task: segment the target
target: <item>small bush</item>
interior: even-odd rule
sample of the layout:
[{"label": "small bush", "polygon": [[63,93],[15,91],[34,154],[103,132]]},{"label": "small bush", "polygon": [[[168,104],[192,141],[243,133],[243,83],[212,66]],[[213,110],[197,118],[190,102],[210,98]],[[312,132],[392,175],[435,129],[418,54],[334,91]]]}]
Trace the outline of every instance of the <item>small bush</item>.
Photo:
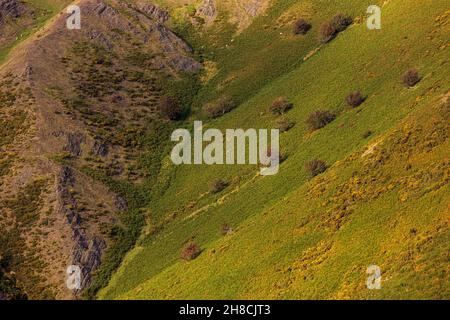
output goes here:
[{"label": "small bush", "polygon": [[224,190],[228,185],[228,183],[220,179],[212,182],[210,186],[210,192],[214,194],[216,194]]},{"label": "small bush", "polygon": [[293,29],[293,33],[297,35],[305,35],[311,28],[311,24],[309,24],[306,20],[302,19],[298,19],[294,24]]},{"label": "small bush", "polygon": [[196,258],[200,255],[201,251],[200,247],[194,242],[188,242],[183,248],[181,252],[181,259],[188,261],[192,260]]},{"label": "small bush", "polygon": [[346,96],[346,101],[348,105],[354,108],[357,107],[363,103],[365,99],[359,91],[354,91],[350,93],[349,93],[347,97]]},{"label": "small bush", "polygon": [[344,31],[353,21],[353,20],[350,16],[346,16],[341,13],[337,13],[331,20],[331,24],[335,31],[335,33],[338,33]]},{"label": "small bush", "polygon": [[351,17],[338,13],[328,22],[322,23],[319,28],[319,39],[322,43],[326,43],[333,39],[338,33],[344,31],[353,21]]},{"label": "small bush", "polygon": [[320,110],[314,112],[308,116],[306,120],[306,124],[310,130],[316,130],[322,128],[331,122],[336,118],[336,115],[329,111],[325,110]]},{"label": "small bush", "polygon": [[320,42],[325,43],[329,42],[335,35],[335,30],[330,22],[324,22],[320,25],[319,29],[318,34],[319,32],[319,38]]},{"label": "small bush", "polygon": [[305,162],[305,169],[311,177],[314,177],[326,171],[327,167],[326,163],[323,161],[319,159],[314,159],[310,161],[309,160],[306,164]]},{"label": "small bush", "polygon": [[272,104],[269,108],[269,112],[273,113],[271,114],[280,115],[285,113],[288,111],[293,108],[293,104],[286,101],[284,98],[280,97],[276,99],[275,99]]},{"label": "small bush", "polygon": [[231,111],[238,106],[236,104],[231,98],[225,96],[212,103],[210,103],[206,104],[203,108],[204,113],[210,118],[216,118],[221,116]]},{"label": "small bush", "polygon": [[418,71],[414,69],[409,69],[403,76],[403,84],[407,87],[412,87],[417,84],[420,80],[420,77]]},{"label": "small bush", "polygon": [[158,104],[158,111],[166,118],[173,121],[179,120],[182,118],[183,114],[183,109],[176,100],[170,97],[163,96],[160,100]]},{"label": "small bush", "polygon": [[277,122],[277,126],[280,131],[282,132],[286,132],[291,129],[291,128],[295,126],[295,123],[288,120],[289,119],[282,118],[284,119],[279,119]]}]

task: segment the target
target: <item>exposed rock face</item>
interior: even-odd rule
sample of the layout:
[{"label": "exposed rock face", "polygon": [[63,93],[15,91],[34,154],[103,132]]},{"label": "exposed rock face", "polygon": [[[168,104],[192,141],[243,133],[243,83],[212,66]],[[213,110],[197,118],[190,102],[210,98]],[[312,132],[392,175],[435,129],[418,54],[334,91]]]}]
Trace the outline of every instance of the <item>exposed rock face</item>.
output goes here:
[{"label": "exposed rock face", "polygon": [[9,17],[13,18],[17,18],[21,16],[26,10],[25,6],[23,4],[16,0],[0,0],[0,23],[2,23],[5,19]]},{"label": "exposed rock face", "polygon": [[198,15],[202,16],[209,22],[215,19],[217,12],[216,6],[214,0],[204,0],[203,4],[197,9],[197,15]]},{"label": "exposed rock face", "polygon": [[98,41],[99,43],[109,50],[111,50],[113,46],[111,42],[102,32],[96,30],[92,30],[90,31],[89,32],[89,39]]},{"label": "exposed rock face", "polygon": [[81,280],[81,288],[78,293],[83,289],[89,286],[91,279],[91,275],[100,264],[103,250],[106,248],[106,242],[97,236],[93,236],[89,235],[85,228],[81,227],[82,221],[81,216],[77,210],[77,202],[76,200],[69,191],[69,188],[73,187],[76,181],[73,170],[69,167],[66,166],[62,168],[58,181],[58,192],[61,203],[60,213],[65,215],[67,222],[70,226],[72,232],[71,236],[73,245],[71,252],[72,252],[72,264],[76,266],[80,267],[82,275]]},{"label": "exposed rock face", "polygon": [[165,23],[170,17],[169,13],[155,5],[147,3],[143,3],[141,2],[137,4],[137,9],[139,10],[154,20],[161,23]]},{"label": "exposed rock face", "polygon": [[82,152],[81,148],[81,144],[85,142],[85,137],[83,134],[79,133],[69,133],[67,137],[67,144],[64,148],[64,151],[66,151],[70,152],[72,156],[76,157],[81,156]]},{"label": "exposed rock face", "polygon": [[108,145],[104,142],[97,140],[96,140],[92,148],[92,153],[95,155],[99,156],[104,157],[108,155],[108,149],[109,151]]},{"label": "exposed rock face", "polygon": [[128,210],[128,205],[127,201],[123,198],[117,195],[115,204],[118,210],[123,212]]},{"label": "exposed rock face", "polygon": [[[166,61],[155,61],[155,66],[160,64],[161,68],[168,67],[172,68],[177,72],[194,72],[201,69],[202,65],[189,56],[193,49],[184,41],[163,24],[169,19],[169,13],[166,11],[152,4],[140,2],[135,6],[122,3],[119,4],[135,18],[140,21],[142,26],[146,28],[145,33],[122,15],[117,9],[102,1],[98,1],[94,3],[90,3],[83,9],[86,15],[93,15],[98,16],[104,26],[108,26],[108,29],[120,30],[129,33],[138,38],[145,43],[150,43],[160,48],[161,52],[166,56]],[[97,42],[110,51],[114,50],[114,43],[117,42],[113,34],[94,28],[90,29],[89,20],[87,25],[89,38]]]},{"label": "exposed rock face", "polygon": [[149,30],[153,36],[157,39],[163,52],[168,56],[168,62],[170,66],[178,72],[185,72],[190,73],[195,72],[201,69],[202,65],[200,63],[188,56],[179,54],[181,52],[185,52],[190,53],[194,50],[185,42],[181,39],[165,26],[159,23],[158,23],[153,26]]},{"label": "exposed rock face", "polygon": [[259,14],[261,9],[262,9],[264,2],[263,4],[263,0],[253,0],[244,6],[244,9],[248,15],[249,14],[252,17],[254,17]]}]

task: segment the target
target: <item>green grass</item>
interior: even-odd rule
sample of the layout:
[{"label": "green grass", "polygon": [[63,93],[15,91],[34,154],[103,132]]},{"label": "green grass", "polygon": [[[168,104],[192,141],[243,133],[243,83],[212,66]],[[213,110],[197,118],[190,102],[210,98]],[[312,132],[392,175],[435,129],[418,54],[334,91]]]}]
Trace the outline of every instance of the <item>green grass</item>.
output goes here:
[{"label": "green grass", "polygon": [[[313,28],[305,39],[290,40],[280,39],[279,32],[264,32],[262,26],[287,9],[292,2],[276,5],[267,16],[260,18],[236,40],[235,52],[218,51],[216,58],[221,70],[200,92],[196,99],[198,105],[226,92],[243,104],[222,118],[209,122],[208,126],[218,128],[260,128],[275,127],[277,118],[267,112],[267,108],[276,97],[283,96],[296,105],[286,116],[298,124],[282,136],[281,147],[288,157],[277,176],[253,179],[258,168],[250,166],[185,166],[173,168],[168,158],[157,179],[166,182],[167,189],[150,206],[149,231],[128,255],[108,286],[98,294],[100,298],[403,298],[449,297],[445,284],[445,262],[440,258],[448,238],[442,216],[448,202],[448,190],[438,178],[421,180],[416,196],[405,202],[399,201],[399,195],[410,190],[405,186],[396,187],[396,182],[415,178],[401,168],[405,161],[405,149],[425,160],[416,164],[422,176],[433,162],[445,165],[445,144],[441,140],[431,154],[398,143],[404,136],[400,122],[407,117],[422,119],[434,108],[448,81],[445,50],[439,49],[445,38],[444,28],[435,25],[435,18],[446,10],[445,1],[412,2],[408,8],[399,1],[391,1],[383,9],[383,30],[369,32],[364,23],[353,25],[304,63],[301,58],[318,44],[315,35],[318,22],[339,11],[363,16],[367,1],[340,2],[338,6],[322,1],[313,1],[317,8],[328,8],[313,20]],[[360,156],[366,146],[389,133],[396,129],[383,147],[387,155],[392,154],[380,168],[375,160],[371,172]],[[317,109],[331,109],[339,115],[336,120],[317,132],[309,133],[303,124],[307,116]],[[384,291],[365,290],[365,268],[372,263],[379,264],[387,273]],[[180,261],[179,255],[183,244],[193,237],[205,250],[198,259],[187,263]],[[309,182],[303,164],[313,158],[324,159],[331,167],[328,172]],[[414,89],[404,89],[401,83],[402,73],[412,67],[416,67],[424,78]],[[345,107],[345,96],[356,88],[369,98],[356,110]],[[219,178],[231,182],[229,187],[218,195],[207,194],[209,182]],[[218,228],[225,222],[237,229],[236,234],[221,238]],[[217,90],[217,85],[238,70],[238,77],[222,90]],[[364,180],[363,191],[353,185],[355,177]],[[239,192],[230,193],[222,204],[216,200],[239,186]],[[205,205],[211,206],[193,217],[188,216]],[[415,141],[422,141],[427,132],[419,131]],[[417,228],[417,236],[410,237],[408,228]],[[374,134],[368,139],[361,137],[369,129]],[[372,185],[368,177],[381,180]],[[445,176],[441,169],[436,168],[437,175]],[[434,131],[432,123],[427,121],[427,127]],[[432,234],[430,241],[420,241]],[[411,259],[407,252],[415,253]]]}]

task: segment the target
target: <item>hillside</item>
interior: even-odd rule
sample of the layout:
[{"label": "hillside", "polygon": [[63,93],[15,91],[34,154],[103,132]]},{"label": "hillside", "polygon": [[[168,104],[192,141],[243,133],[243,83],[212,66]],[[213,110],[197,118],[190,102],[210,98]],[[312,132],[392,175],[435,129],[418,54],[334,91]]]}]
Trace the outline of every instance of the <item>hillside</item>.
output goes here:
[{"label": "hillside", "polygon": [[[82,30],[66,30],[66,6],[72,1],[0,0],[0,299],[369,299],[449,299],[450,190],[449,125],[450,121],[448,41],[450,8],[445,0],[404,1],[235,0],[78,0],[82,15]],[[174,165],[170,158],[172,131],[178,128],[193,130],[193,120],[202,120],[207,129],[283,128],[280,141],[282,160],[278,175],[261,177],[259,165]],[[382,8],[382,29],[370,31],[366,26],[366,9],[375,3]],[[82,288],[73,292],[66,287],[67,266],[80,265],[82,272]],[[378,265],[382,272],[382,290],[366,289],[367,266]],[[324,22],[335,20],[339,12],[340,30],[323,40]],[[200,247],[193,259],[182,259],[188,244]],[[271,110],[276,101],[287,101],[292,108],[281,112]],[[212,116],[208,108],[225,103],[230,110]],[[403,78],[408,70],[419,75],[406,87]],[[312,129],[311,123],[319,117],[317,111],[329,119]],[[295,26],[301,18],[308,23],[302,35]],[[348,102],[349,94],[356,91],[357,103]],[[164,101],[173,110],[161,109]]]},{"label": "hillside", "polygon": [[[153,131],[167,123],[155,113],[154,104],[163,92],[167,81],[175,84],[182,80],[182,74],[195,72],[202,66],[190,57],[192,49],[154,17],[141,12],[137,7],[124,5],[120,2],[78,1],[83,14],[83,30],[66,30],[66,13],[58,14],[25,41],[15,46],[0,70],[1,151],[0,200],[1,220],[0,253],[2,272],[5,276],[6,296],[13,294],[24,295],[30,299],[69,298],[81,296],[82,290],[72,292],[66,288],[66,269],[71,265],[80,266],[82,272],[81,289],[87,288],[91,283],[91,276],[100,264],[114,268],[122,255],[133,244],[142,223],[142,215],[137,209],[142,206],[138,192],[127,198],[123,191],[146,175],[149,182],[152,168],[140,169],[141,153],[148,149],[156,160],[160,154],[152,149]],[[107,249],[110,258],[104,258]]]},{"label": "hillside", "polygon": [[[357,1],[335,4],[310,1],[299,2],[279,1],[247,29],[235,37],[230,49],[217,44],[214,56],[220,70],[200,91],[196,102],[210,101],[225,93],[243,102],[237,109],[207,125],[216,128],[276,128],[277,118],[267,113],[268,105],[280,95],[296,106],[285,116],[296,125],[282,136],[281,145],[287,157],[275,177],[257,177],[258,169],[254,167],[220,166],[180,166],[163,195],[151,208],[153,219],[135,249],[131,251],[107,288],[100,293],[101,298],[173,299],[178,298],[399,298],[448,297],[448,208],[448,101],[448,55],[445,37],[448,32],[446,4],[438,1],[414,2],[414,10],[398,1],[388,1],[383,8],[383,30],[368,31],[362,18],[369,2]],[[323,45],[317,44],[317,24],[338,12],[353,14],[355,23],[330,43]],[[274,21],[283,21],[289,12],[309,12],[301,9],[309,7],[313,28],[304,38],[288,35],[291,27],[289,20],[272,32],[265,26]],[[340,116],[323,129],[310,133],[303,125],[307,116],[316,109],[331,109]],[[376,292],[365,289],[366,267],[377,263],[384,271],[384,290]],[[310,180],[304,169],[305,162],[315,158],[323,159],[330,166],[326,173]],[[401,82],[402,74],[411,67],[418,68],[424,76],[420,84],[411,89],[405,89]],[[188,263],[179,258],[184,244],[193,239],[203,250],[199,257]],[[368,97],[360,107],[350,110],[345,105],[345,96],[357,88]],[[217,195],[208,192],[210,181],[222,179],[230,183],[229,187]],[[234,233],[222,237],[220,230],[223,223],[232,226]],[[161,172],[161,182],[166,182],[168,173]],[[362,157],[365,151],[374,149],[370,157]],[[210,28],[205,41],[215,37]],[[430,143],[425,152],[418,146]],[[427,134],[425,127],[434,128]],[[224,79],[232,79],[224,85]]]}]

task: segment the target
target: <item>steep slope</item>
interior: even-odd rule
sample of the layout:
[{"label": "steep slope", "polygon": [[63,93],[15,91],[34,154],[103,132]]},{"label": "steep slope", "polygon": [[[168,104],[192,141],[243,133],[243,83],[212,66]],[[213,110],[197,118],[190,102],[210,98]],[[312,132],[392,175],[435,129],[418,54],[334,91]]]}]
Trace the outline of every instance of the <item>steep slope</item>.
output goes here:
[{"label": "steep slope", "polygon": [[[164,137],[164,130],[157,131],[161,127],[171,128],[155,111],[156,102],[167,91],[165,83],[178,83],[186,72],[190,76],[201,68],[200,64],[190,57],[192,49],[159,21],[154,12],[146,12],[132,5],[117,1],[77,0],[81,9],[83,26],[81,30],[67,30],[66,25],[67,14],[62,12],[26,41],[16,46],[5,63],[0,68],[1,157],[0,192],[0,289],[2,297],[25,296],[33,299],[78,297],[92,282],[91,275],[104,262],[99,281],[105,281],[120,260],[124,252],[132,246],[143,222],[143,215],[138,209],[147,201],[131,182],[139,182],[144,176],[151,183],[152,168],[141,169],[138,161],[145,161],[144,152],[152,152],[153,166],[157,169],[159,150],[153,150],[155,140]],[[66,286],[66,270],[71,265],[79,266],[82,270],[81,290],[71,291]],[[144,190],[152,191],[149,184]]]},{"label": "steep slope", "polygon": [[[281,70],[282,77],[262,79],[256,86],[246,77],[233,77],[228,88],[221,91],[217,84],[228,75],[227,63],[238,69],[253,63],[263,71],[264,57],[270,56],[275,65],[293,59],[288,52],[281,54],[277,51],[253,52],[259,59],[236,63],[238,52],[229,51],[229,60],[217,59],[220,71],[201,90],[197,103],[207,101],[227,92],[243,103],[234,111],[207,124],[209,128],[275,128],[278,118],[266,111],[275,98],[282,96],[296,106],[285,116],[297,125],[282,136],[281,145],[286,158],[275,177],[258,177],[258,168],[251,166],[182,166],[174,169],[168,158],[159,175],[161,198],[151,204],[151,220],[137,247],[129,253],[108,287],[100,293],[100,298],[448,298],[448,169],[448,14],[448,5],[443,1],[413,1],[407,7],[400,1],[383,2],[383,28],[377,32],[368,30],[363,19],[354,19],[355,23],[330,43],[320,46],[311,34],[309,49],[305,47],[297,65]],[[309,114],[317,109],[330,109],[338,115],[337,119],[322,129],[310,133],[304,123]],[[328,6],[321,19],[330,19],[338,10],[363,16],[369,3],[353,1]],[[366,269],[371,263],[382,267],[384,290],[370,291],[365,288]],[[328,172],[311,180],[303,169],[306,162],[315,158],[324,159],[329,166]],[[204,249],[197,259],[187,262],[179,260],[183,244],[193,240]],[[403,73],[412,67],[417,68],[423,77],[417,86],[406,90],[401,82]],[[360,107],[351,109],[345,106],[345,96],[358,88],[367,98]],[[263,26],[257,21],[237,37],[234,42],[250,43],[246,40],[264,31]],[[218,194],[209,193],[209,182],[219,178],[229,182],[228,188]],[[272,22],[284,15],[288,1],[274,4]],[[223,223],[231,224],[235,233],[224,237],[219,234]],[[271,40],[269,35],[260,42],[270,48]],[[320,7],[321,1],[307,1]],[[240,57],[249,57],[245,50]]]}]

